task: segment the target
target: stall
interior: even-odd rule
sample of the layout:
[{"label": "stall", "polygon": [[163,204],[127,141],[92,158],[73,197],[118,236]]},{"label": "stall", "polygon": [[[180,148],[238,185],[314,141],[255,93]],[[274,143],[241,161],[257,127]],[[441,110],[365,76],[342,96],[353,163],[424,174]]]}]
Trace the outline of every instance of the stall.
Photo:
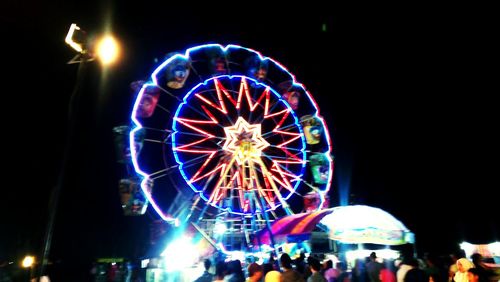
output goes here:
[{"label": "stall", "polygon": [[379,208],[362,205],[352,205],[350,206],[342,206],[283,217],[273,222],[270,229],[261,230],[256,238],[256,245],[260,246],[264,244],[270,245],[274,244],[278,247],[290,244],[298,244],[305,247],[306,251],[313,252],[334,253],[347,260],[350,265],[356,258],[366,257],[372,251],[376,250],[381,259],[395,259],[401,255],[395,246],[409,245],[414,253],[415,236],[403,223],[387,212]]}]

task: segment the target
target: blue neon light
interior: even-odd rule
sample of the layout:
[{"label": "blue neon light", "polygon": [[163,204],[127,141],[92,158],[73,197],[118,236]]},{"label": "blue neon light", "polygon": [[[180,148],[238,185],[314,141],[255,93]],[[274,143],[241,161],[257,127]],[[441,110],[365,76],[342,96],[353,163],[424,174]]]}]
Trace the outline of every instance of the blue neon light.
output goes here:
[{"label": "blue neon light", "polygon": [[[172,141],[173,152],[176,161],[179,165],[179,170],[183,178],[193,191],[200,194],[199,195],[206,201],[210,200],[203,193],[203,191],[190,182],[190,178],[183,168],[184,162],[180,157],[176,149],[178,147],[176,143],[176,134],[180,132],[177,129],[177,119],[181,113],[181,109],[188,104],[188,100],[191,98],[191,94],[196,93],[199,87],[208,85],[208,83],[216,80],[217,79],[221,80],[228,79],[230,80],[235,79],[245,79],[254,83],[259,86],[265,88],[269,86],[254,79],[239,75],[235,75],[231,76],[227,75],[223,75],[208,79],[202,83],[199,84],[187,93],[183,99],[183,101],[176,110],[173,121],[172,130],[173,128]],[[288,110],[292,115],[294,122],[300,133],[300,137],[302,148],[299,149],[302,153],[302,165],[300,171],[297,176],[302,178],[306,164],[306,144],[304,134],[300,125],[298,117],[286,100],[282,99],[280,95],[275,90],[270,88],[270,90],[275,96]],[[227,207],[222,209],[235,214],[245,214]],[[295,191],[300,184],[300,181],[296,181],[293,187]],[[289,193],[284,199],[287,200],[291,197],[293,193]],[[276,208],[280,206],[282,204],[277,204]],[[270,208],[265,210],[268,211],[272,209]],[[223,208],[216,205],[212,205],[221,208]]]}]

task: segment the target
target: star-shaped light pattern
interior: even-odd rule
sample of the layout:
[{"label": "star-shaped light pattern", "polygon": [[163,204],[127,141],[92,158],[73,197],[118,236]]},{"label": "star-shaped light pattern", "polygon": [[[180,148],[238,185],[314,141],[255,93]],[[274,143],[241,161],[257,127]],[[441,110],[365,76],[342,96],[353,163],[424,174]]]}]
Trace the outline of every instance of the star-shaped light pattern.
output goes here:
[{"label": "star-shaped light pattern", "polygon": [[223,146],[223,149],[233,154],[236,158],[237,163],[241,166],[252,161],[258,162],[261,156],[262,150],[271,145],[261,136],[261,124],[255,124],[251,125],[241,117],[239,117],[235,124],[224,128],[226,135],[226,140]]},{"label": "star-shaped light pattern", "polygon": [[253,213],[276,208],[282,206],[288,208],[287,199],[294,193],[300,181],[305,163],[305,146],[304,137],[297,118],[288,104],[283,101],[278,94],[268,87],[244,76],[221,76],[208,80],[194,88],[184,99],[184,103],[179,107],[174,118],[172,141],[174,154],[182,175],[191,188],[211,205],[237,213]]}]

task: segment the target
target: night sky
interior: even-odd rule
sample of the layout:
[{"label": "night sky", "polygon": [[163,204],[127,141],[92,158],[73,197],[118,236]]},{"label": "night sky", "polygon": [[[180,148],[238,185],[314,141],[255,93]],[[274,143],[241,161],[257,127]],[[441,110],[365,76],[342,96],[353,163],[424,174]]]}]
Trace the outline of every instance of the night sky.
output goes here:
[{"label": "night sky", "polygon": [[119,125],[127,125],[133,99],[128,86],[133,81],[146,78],[166,54],[204,43],[236,44],[254,49],[284,64],[314,96],[330,129],[336,165],[331,201],[337,204],[340,189],[350,189],[351,202],[382,208],[401,220],[415,234],[419,251],[452,252],[463,239],[473,243],[489,243],[499,239],[500,223],[498,216],[498,150],[496,97],[499,92],[493,70],[499,61],[493,61],[493,19],[487,15],[488,7],[446,6],[328,6],[273,8],[246,2],[241,9],[223,3],[194,8],[165,4],[149,4],[145,1],[109,4],[65,1],[53,4],[9,1],[2,4],[0,21],[2,60],[3,178],[0,220],[0,260],[23,256],[27,252],[40,253],[47,220],[50,191],[57,183],[62,164],[67,135],[68,102],[76,79],[77,65],[65,64],[76,54],[63,41],[71,22],[75,22],[89,33],[102,31],[105,21],[125,44],[123,62],[104,74],[97,64],[89,64],[74,113],[75,117],[74,134],[70,141],[69,157],[56,216],[51,257],[66,259],[140,255],[146,249],[150,222],[157,218],[152,209],[142,217],[123,217],[118,192],[118,182],[123,172],[115,157],[112,128]]}]

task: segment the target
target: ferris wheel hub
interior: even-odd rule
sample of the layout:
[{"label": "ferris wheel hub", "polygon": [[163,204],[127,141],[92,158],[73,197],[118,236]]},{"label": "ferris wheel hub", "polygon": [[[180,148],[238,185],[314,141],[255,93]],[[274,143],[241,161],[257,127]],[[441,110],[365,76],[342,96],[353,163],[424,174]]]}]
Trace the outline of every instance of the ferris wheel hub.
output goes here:
[{"label": "ferris wheel hub", "polygon": [[264,149],[271,145],[261,136],[261,124],[249,124],[243,117],[239,117],[234,125],[225,127],[224,128],[226,139],[222,149],[231,154],[239,165],[244,165],[250,162],[259,162],[263,149]]}]

